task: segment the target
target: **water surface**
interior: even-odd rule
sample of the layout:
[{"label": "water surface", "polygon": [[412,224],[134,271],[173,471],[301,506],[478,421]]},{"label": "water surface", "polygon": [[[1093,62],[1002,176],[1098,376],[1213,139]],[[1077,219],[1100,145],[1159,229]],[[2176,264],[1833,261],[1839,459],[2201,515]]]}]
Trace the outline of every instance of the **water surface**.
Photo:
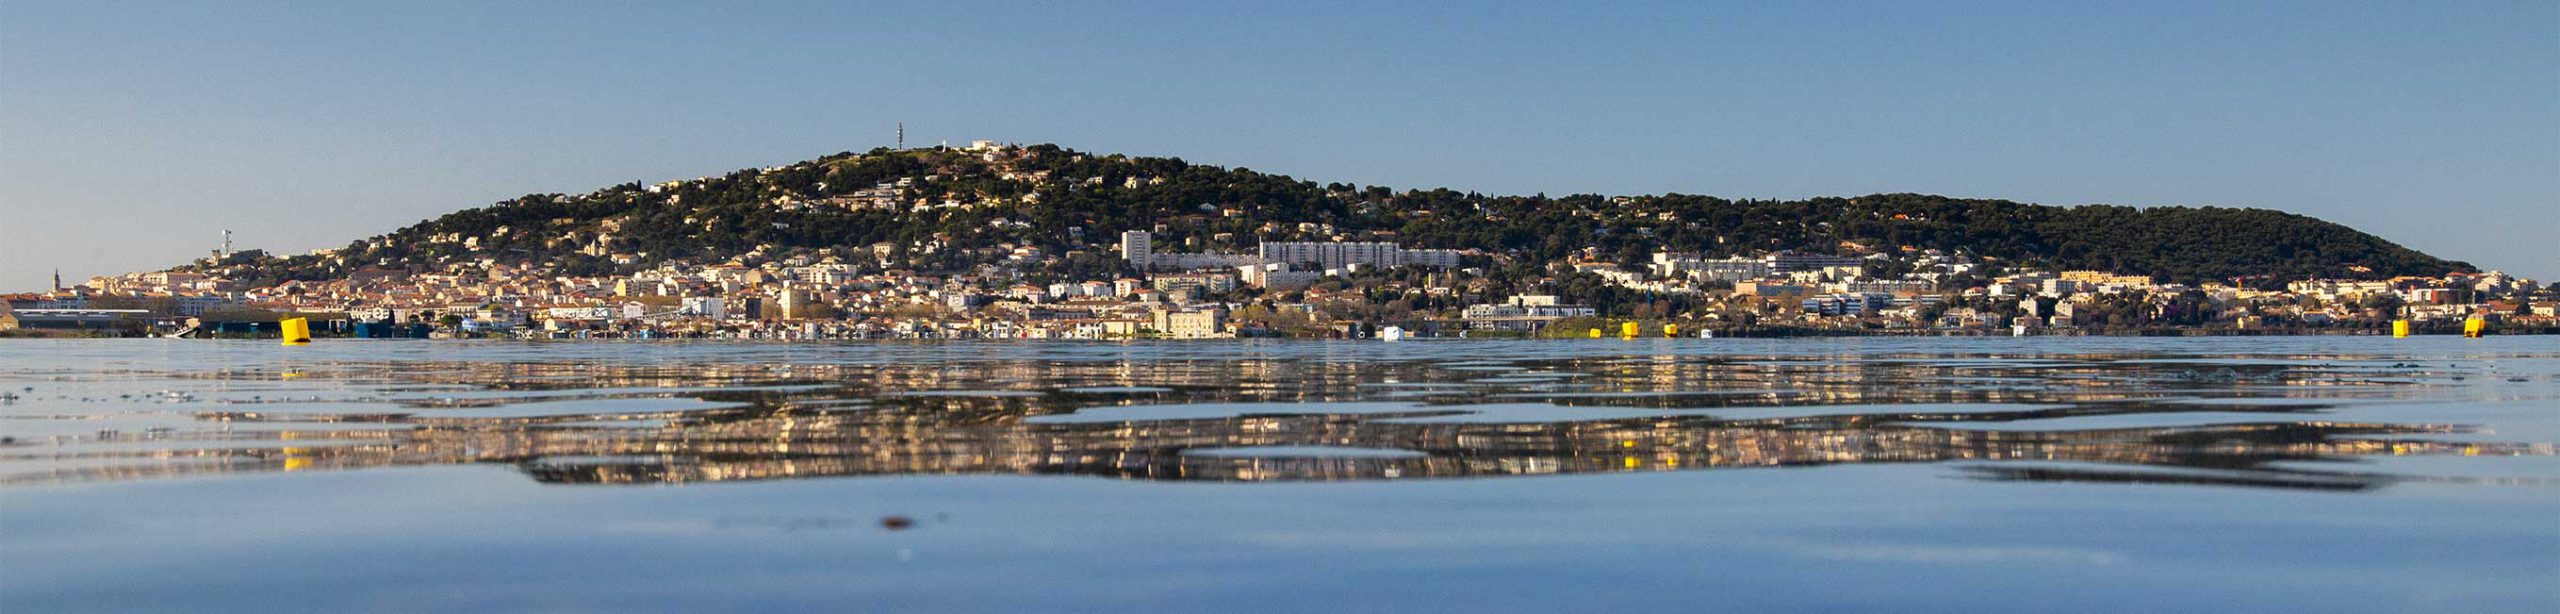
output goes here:
[{"label": "water surface", "polygon": [[11,611],[552,609],[701,611],[742,609],[1324,611],[1680,609],[1684,610],[2560,610],[2560,339],[2446,338],[1961,339],[861,344],[329,341],[295,349],[255,342],[120,340],[0,341],[0,604]]}]

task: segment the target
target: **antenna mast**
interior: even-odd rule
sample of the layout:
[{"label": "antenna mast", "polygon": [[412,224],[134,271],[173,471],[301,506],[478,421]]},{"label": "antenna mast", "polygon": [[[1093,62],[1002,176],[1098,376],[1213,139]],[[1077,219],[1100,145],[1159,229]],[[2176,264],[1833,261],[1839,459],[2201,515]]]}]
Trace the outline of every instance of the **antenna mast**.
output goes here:
[{"label": "antenna mast", "polygon": [[903,141],[904,141],[903,121],[897,123],[896,136],[896,149],[900,150],[904,149]]}]

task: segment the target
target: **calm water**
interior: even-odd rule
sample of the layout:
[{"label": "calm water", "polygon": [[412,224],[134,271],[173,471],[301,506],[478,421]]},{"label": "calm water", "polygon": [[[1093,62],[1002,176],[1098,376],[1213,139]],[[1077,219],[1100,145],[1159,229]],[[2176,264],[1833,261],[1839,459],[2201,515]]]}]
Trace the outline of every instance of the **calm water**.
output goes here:
[{"label": "calm water", "polygon": [[1603,610],[2560,611],[2560,338],[2427,338],[1708,340],[951,344],[519,343],[325,341],[299,349],[252,341],[0,341],[0,611],[830,610],[885,611],[1598,611]]}]

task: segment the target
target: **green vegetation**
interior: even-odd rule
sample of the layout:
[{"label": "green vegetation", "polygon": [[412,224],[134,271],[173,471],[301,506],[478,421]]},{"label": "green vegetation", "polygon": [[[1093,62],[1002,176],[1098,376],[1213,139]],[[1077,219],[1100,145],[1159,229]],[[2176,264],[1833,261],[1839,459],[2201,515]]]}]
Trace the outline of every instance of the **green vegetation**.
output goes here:
[{"label": "green vegetation", "polygon": [[[1543,264],[1575,256],[1632,264],[1658,249],[1737,254],[1786,249],[1826,253],[1899,252],[1902,247],[1968,252],[2006,264],[2107,271],[2184,282],[2252,277],[2255,286],[2308,277],[2373,278],[2473,270],[2337,224],[2279,211],[2208,207],[2052,206],[1910,194],[1795,200],[1731,200],[1702,196],[1492,196],[1441,189],[1397,191],[1382,187],[1316,183],[1244,169],[1196,165],[1178,159],[1091,155],[1044,144],[995,154],[939,149],[843,153],[771,170],[748,170],[657,188],[628,183],[583,195],[537,194],[446,215],[348,246],[335,256],[256,257],[234,271],[250,283],[339,278],[365,267],[440,269],[477,260],[546,264],[559,274],[590,275],[645,268],[674,258],[709,263],[829,249],[856,262],[871,263],[870,246],[885,245],[889,264],[929,271],[963,271],[1004,259],[1005,246],[1039,248],[1052,257],[1028,272],[1060,277],[1122,271],[1103,252],[1124,229],[1156,229],[1165,249],[1245,251],[1261,240],[1393,240],[1408,247],[1483,249],[1524,283],[1544,276]],[[630,254],[618,265],[607,254]]]}]

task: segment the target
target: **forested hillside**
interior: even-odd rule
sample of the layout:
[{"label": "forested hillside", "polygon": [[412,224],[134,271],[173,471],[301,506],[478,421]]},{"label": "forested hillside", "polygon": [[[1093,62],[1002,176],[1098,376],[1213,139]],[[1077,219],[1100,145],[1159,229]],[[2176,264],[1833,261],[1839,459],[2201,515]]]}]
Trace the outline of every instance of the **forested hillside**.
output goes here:
[{"label": "forested hillside", "polygon": [[[2273,280],[2313,277],[2369,278],[2472,270],[2338,224],[2279,211],[2232,208],[2087,206],[2063,207],[1911,194],[1793,200],[1729,200],[1704,196],[1491,196],[1467,192],[1324,184],[1244,169],[1191,164],[1179,159],[1087,154],[1043,145],[975,151],[943,148],[839,154],[803,163],[652,186],[624,184],[581,195],[535,194],[428,220],[323,256],[303,256],[260,263],[268,279],[325,279],[364,267],[428,269],[483,260],[548,264],[567,274],[596,274],[650,267],[676,258],[699,263],[765,258],[832,248],[845,255],[882,244],[896,265],[932,271],[966,270],[998,261],[1012,247],[1038,247],[1058,266],[1097,263],[1122,229],[1156,229],[1169,250],[1250,250],[1260,240],[1393,240],[1411,247],[1478,249],[1519,262],[1545,262],[1575,256],[1636,263],[1658,248],[1733,255],[1785,249],[1832,253],[1938,249],[2057,269],[2096,269],[2182,282],[2250,276]],[[1083,260],[1053,258],[1077,250],[1090,254]]]}]

